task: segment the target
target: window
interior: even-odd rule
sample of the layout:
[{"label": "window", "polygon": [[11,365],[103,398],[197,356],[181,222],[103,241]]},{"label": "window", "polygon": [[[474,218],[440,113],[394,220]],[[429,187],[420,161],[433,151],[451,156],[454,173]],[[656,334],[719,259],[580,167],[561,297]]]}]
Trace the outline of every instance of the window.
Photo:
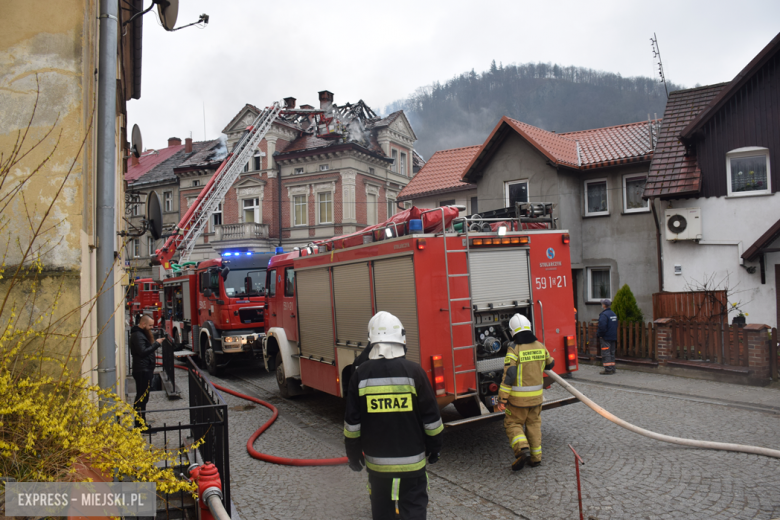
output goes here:
[{"label": "window", "polygon": [[770,168],[769,152],[767,148],[753,147],[735,149],[727,154],[728,196],[738,196],[771,193]]},{"label": "window", "polygon": [[276,270],[271,270],[268,275],[267,282],[268,292],[268,296],[271,297],[275,296],[276,290]]},{"label": "window", "polygon": [[131,208],[131,212],[132,216],[139,216],[140,212],[140,202],[137,202],[132,204]]},{"label": "window", "polygon": [[407,174],[407,154],[401,152],[400,157],[401,157],[400,162],[400,171],[401,175],[406,176]]},{"label": "window", "polygon": [[373,225],[377,224],[378,220],[378,207],[377,200],[378,196],[370,192],[367,196],[367,203],[366,207],[367,213],[367,225]]},{"label": "window", "polygon": [[398,172],[398,154],[397,150],[392,150],[391,155],[391,156],[393,160],[392,167],[392,171],[396,173]]},{"label": "window", "polygon": [[333,192],[321,192],[317,194],[318,216],[318,224],[333,223]]},{"label": "window", "polygon": [[470,203],[471,209],[471,214],[477,214],[478,212],[478,197],[471,197]]},{"label": "window", "polygon": [[319,166],[319,170],[322,171],[328,171],[329,169],[329,165],[327,164],[322,164]]},{"label": "window", "polygon": [[396,214],[397,210],[396,201],[395,199],[388,198],[387,201],[387,218],[389,218]]},{"label": "window", "polygon": [[198,179],[194,179],[196,180],[193,180],[191,185],[194,187],[196,187],[200,186],[200,180]]},{"label": "window", "polygon": [[294,172],[293,173],[297,175],[299,174],[303,174],[304,172],[304,168],[302,167],[296,167],[298,168],[294,168]]},{"label": "window", "polygon": [[307,195],[293,195],[293,226],[303,226],[308,225],[307,210]]},{"label": "window", "polygon": [[524,180],[519,181],[510,181],[505,183],[505,189],[506,207],[514,207],[515,202],[528,202],[528,181]]},{"label": "window", "polygon": [[250,162],[248,161],[244,166],[243,171],[245,172],[249,171]]},{"label": "window", "polygon": [[251,198],[249,199],[245,199],[242,201],[243,215],[242,213],[243,222],[248,223],[261,223],[261,218],[260,205],[259,198]]},{"label": "window", "polygon": [[609,215],[607,193],[607,179],[596,179],[594,180],[585,181],[585,216]]},{"label": "window", "polygon": [[138,259],[141,255],[140,240],[138,239],[133,239],[132,243],[133,257]]},{"label": "window", "polygon": [[212,223],[211,221],[212,227],[213,232],[217,226],[222,224],[222,213],[223,207],[222,203],[219,203],[216,210],[212,214]]},{"label": "window", "polygon": [[[150,236],[148,237],[147,238],[147,247],[148,255],[151,257],[154,253],[155,249],[154,248],[154,239]],[[149,289],[144,289],[147,290]]]},{"label": "window", "polygon": [[599,301],[602,299],[611,297],[610,274],[610,267],[594,267],[587,269],[588,299],[590,301]]},{"label": "window", "polygon": [[285,271],[285,281],[284,294],[286,297],[290,297],[294,296],[295,279],[294,272],[294,268],[287,268]]},{"label": "window", "polygon": [[641,199],[647,179],[647,175],[636,175],[632,176],[623,176],[623,191],[624,207],[623,209],[625,213],[646,212],[650,210],[648,200]]},{"label": "window", "polygon": [[439,202],[439,207],[455,205],[455,201],[453,198],[452,200],[448,200],[442,201]]},{"label": "window", "polygon": [[257,171],[261,170],[261,153],[258,149],[255,153],[254,158],[254,170]]},{"label": "window", "polygon": [[173,207],[172,192],[164,192],[163,196],[164,200],[164,211],[167,212],[171,212],[173,211]]},{"label": "window", "polygon": [[369,168],[369,174],[374,175],[375,173],[375,169],[373,168]]}]

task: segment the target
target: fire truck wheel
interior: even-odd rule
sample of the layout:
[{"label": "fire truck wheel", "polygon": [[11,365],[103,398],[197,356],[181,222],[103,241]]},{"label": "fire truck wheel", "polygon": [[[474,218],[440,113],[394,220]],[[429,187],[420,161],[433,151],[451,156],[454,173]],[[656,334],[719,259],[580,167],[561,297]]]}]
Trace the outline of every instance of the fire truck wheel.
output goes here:
[{"label": "fire truck wheel", "polygon": [[477,416],[481,414],[481,411],[478,402],[472,397],[468,398],[455,400],[453,403],[457,411],[463,418],[467,418]]},{"label": "fire truck wheel", "polygon": [[210,343],[209,343],[205,352],[205,358],[204,362],[207,370],[211,375],[216,376],[219,372],[219,368],[217,364],[217,357],[212,348],[210,348]]},{"label": "fire truck wheel", "polygon": [[294,379],[285,377],[283,362],[281,352],[277,352],[275,360],[276,370],[275,369],[276,378],[280,393],[281,396],[286,399],[290,399],[301,393],[300,387],[300,383]]}]

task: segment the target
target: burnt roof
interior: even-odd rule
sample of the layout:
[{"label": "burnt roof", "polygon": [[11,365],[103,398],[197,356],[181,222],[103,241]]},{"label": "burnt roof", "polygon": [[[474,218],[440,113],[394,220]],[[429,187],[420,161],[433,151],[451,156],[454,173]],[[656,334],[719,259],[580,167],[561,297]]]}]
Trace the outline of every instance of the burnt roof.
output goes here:
[{"label": "burnt roof", "polygon": [[146,171],[131,184],[135,187],[147,184],[170,182],[177,182],[177,177],[174,172],[182,167],[180,165],[190,162],[193,157],[201,155],[205,152],[213,154],[211,150],[219,140],[210,140],[212,141],[196,142],[193,143],[193,152],[187,154],[184,150],[184,145],[178,145],[170,148],[178,148],[174,152],[165,159]]}]

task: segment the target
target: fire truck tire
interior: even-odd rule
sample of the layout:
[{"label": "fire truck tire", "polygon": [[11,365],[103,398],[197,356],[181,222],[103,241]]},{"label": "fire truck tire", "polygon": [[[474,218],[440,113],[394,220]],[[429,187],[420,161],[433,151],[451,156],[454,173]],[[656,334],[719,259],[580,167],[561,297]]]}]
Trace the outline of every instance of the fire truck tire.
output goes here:
[{"label": "fire truck tire", "polygon": [[479,403],[472,396],[471,398],[459,399],[455,400],[453,403],[458,413],[464,418],[468,418],[477,416],[481,414]]},{"label": "fire truck tire", "polygon": [[296,380],[292,378],[286,378],[284,369],[282,356],[281,352],[277,352],[275,360],[275,372],[280,394],[284,399],[290,399],[301,393],[300,388],[300,383]]},{"label": "fire truck tire", "polygon": [[204,360],[207,370],[211,376],[215,376],[219,374],[219,368],[217,364],[217,356],[211,348],[208,348],[206,351],[205,360]]}]

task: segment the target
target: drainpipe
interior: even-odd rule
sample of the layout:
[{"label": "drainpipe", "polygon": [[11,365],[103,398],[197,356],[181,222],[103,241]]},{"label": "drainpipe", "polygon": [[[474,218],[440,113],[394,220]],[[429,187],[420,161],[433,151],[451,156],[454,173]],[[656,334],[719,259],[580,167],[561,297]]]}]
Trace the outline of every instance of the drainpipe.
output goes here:
[{"label": "drainpipe", "polygon": [[115,230],[116,148],[115,138],[116,116],[116,103],[118,11],[118,0],[100,0],[99,35],[99,59],[97,123],[97,210],[96,219],[97,241],[96,275],[98,288],[97,301],[97,323],[98,383],[100,388],[115,390],[117,378],[115,354],[114,291]]},{"label": "drainpipe", "polygon": [[279,247],[282,247],[282,231],[283,227],[282,200],[282,186],[281,171],[281,167],[275,157],[280,153],[275,151],[273,154],[274,158],[274,164],[277,170],[278,200],[278,214],[279,244],[278,242]]},{"label": "drainpipe", "polygon": [[656,209],[654,202],[654,198],[650,198],[649,200],[652,211],[656,229],[657,255],[658,274],[659,292],[663,292],[664,288],[663,279],[663,262],[661,246],[661,234],[659,222]]}]

